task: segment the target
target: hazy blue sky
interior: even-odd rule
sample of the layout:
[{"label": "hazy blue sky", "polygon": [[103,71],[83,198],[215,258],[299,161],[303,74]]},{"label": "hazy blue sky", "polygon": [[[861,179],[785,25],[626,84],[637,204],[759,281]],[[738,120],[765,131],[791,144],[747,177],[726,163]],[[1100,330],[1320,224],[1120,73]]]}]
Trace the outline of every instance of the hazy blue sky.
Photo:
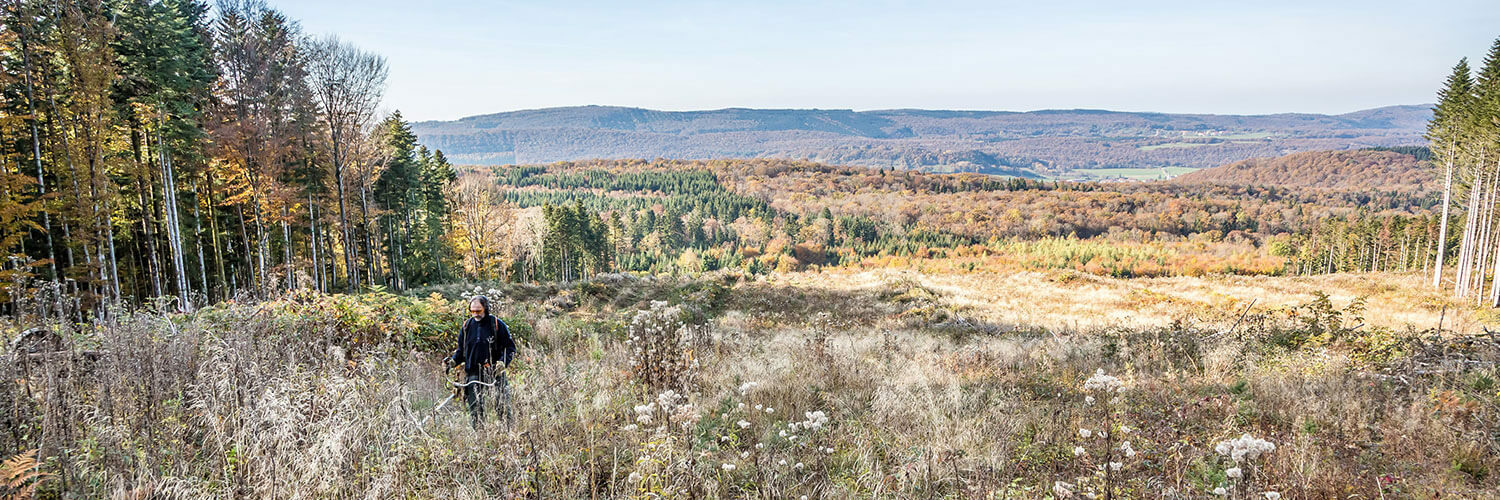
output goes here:
[{"label": "hazy blue sky", "polygon": [[332,33],[388,57],[391,73],[385,104],[413,120],[444,119],[518,109],[597,104],[680,110],[733,107],[873,109],[906,108],[1013,110],[1072,108],[1208,113],[1343,112],[1386,105],[1431,102],[1437,86],[1458,58],[1468,55],[1476,64],[1500,32],[1500,2],[1493,0],[1389,1],[1240,1],[1152,2],[1130,1],[928,2],[877,1],[839,2],[616,2],[348,1],[268,0],[315,34]]}]

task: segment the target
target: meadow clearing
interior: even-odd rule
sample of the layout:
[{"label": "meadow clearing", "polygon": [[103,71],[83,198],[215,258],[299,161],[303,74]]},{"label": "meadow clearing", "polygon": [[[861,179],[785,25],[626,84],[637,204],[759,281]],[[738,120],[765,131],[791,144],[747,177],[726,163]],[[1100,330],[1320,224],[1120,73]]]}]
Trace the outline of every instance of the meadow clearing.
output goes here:
[{"label": "meadow clearing", "polygon": [[[12,488],[35,488],[38,497],[220,498],[1269,498],[1483,498],[1497,493],[1497,344],[1479,313],[1426,290],[1421,276],[1387,273],[1294,277],[1222,276],[1114,279],[1070,271],[942,274],[887,270],[749,275],[721,272],[678,278],[607,274],[568,285],[467,284],[432,287],[409,294],[324,295],[305,291],[266,301],[231,302],[184,314],[127,313],[93,331],[62,330],[60,354],[28,354],[19,344],[7,347],[3,407],[7,448],[40,448],[41,467],[20,456],[7,461],[5,475],[30,469]],[[457,404],[433,411],[449,392],[439,361],[470,293],[495,295],[521,346],[510,375],[515,417],[509,426],[494,416],[477,432]]]}]

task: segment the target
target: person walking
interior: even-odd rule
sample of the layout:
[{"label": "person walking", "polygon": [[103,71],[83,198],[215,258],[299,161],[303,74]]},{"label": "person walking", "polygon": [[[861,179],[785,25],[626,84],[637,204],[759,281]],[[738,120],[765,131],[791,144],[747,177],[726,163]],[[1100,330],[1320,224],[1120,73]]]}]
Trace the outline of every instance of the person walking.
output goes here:
[{"label": "person walking", "polygon": [[[465,382],[462,388],[464,401],[468,406],[473,426],[477,429],[481,427],[484,414],[484,389],[492,387],[501,393],[507,392],[503,373],[513,359],[517,348],[505,322],[492,314],[490,300],[484,296],[476,296],[469,301],[469,316],[458,333],[456,350],[444,361],[449,370],[462,364],[465,375]],[[502,416],[509,417],[509,407],[503,409]],[[500,381],[496,381],[496,372],[500,373]]]}]

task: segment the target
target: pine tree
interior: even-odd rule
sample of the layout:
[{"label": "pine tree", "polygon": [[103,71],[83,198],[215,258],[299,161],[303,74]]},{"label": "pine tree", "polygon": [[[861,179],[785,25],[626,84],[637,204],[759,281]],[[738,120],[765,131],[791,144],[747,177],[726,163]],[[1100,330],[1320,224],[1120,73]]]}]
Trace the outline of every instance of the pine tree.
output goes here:
[{"label": "pine tree", "polygon": [[1442,165],[1444,173],[1444,191],[1441,209],[1441,218],[1433,277],[1433,288],[1440,288],[1446,250],[1447,229],[1455,163],[1458,154],[1461,131],[1469,120],[1467,116],[1469,111],[1473,85],[1466,57],[1455,66],[1444,87],[1439,91],[1437,104],[1433,110],[1433,117],[1428,126],[1427,138],[1433,143],[1434,161]]}]

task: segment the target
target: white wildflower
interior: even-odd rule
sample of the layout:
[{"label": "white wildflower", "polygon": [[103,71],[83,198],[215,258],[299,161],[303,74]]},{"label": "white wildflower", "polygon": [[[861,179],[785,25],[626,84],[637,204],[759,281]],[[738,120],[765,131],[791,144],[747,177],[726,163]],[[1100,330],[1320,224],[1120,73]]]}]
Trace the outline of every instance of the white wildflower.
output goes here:
[{"label": "white wildflower", "polygon": [[816,430],[820,428],[828,422],[828,417],[825,412],[818,410],[820,411],[805,412],[806,421],[800,423],[801,427],[809,429]]},{"label": "white wildflower", "polygon": [[1255,460],[1261,455],[1274,451],[1275,445],[1269,441],[1255,438],[1245,433],[1239,438],[1220,442],[1214,448],[1219,454],[1228,456],[1237,463],[1241,462],[1245,459]]},{"label": "white wildflower", "polygon": [[751,424],[749,422],[744,420],[737,421],[737,425],[742,429],[748,428]]},{"label": "white wildflower", "polygon": [[1217,487],[1212,490],[1213,495],[1223,496],[1227,494],[1227,490],[1222,487]]},{"label": "white wildflower", "polygon": [[1080,446],[1076,446],[1073,450],[1073,454],[1076,456],[1081,456],[1085,454],[1086,454],[1086,450],[1082,447]]},{"label": "white wildflower", "polygon": [[764,448],[766,444],[762,443],[758,443],[755,445],[755,449],[759,450]]},{"label": "white wildflower", "polygon": [[629,483],[636,484],[642,481],[642,475],[638,472],[633,472],[628,476],[627,480]]},{"label": "white wildflower", "polygon": [[794,469],[798,469],[799,470],[805,468],[804,464],[800,462],[797,462],[793,467]]},{"label": "white wildflower", "polygon": [[724,471],[731,471],[735,470],[736,466],[734,464],[730,463],[725,463],[721,466]]},{"label": "white wildflower", "polygon": [[1242,479],[1242,469],[1238,467],[1233,467],[1225,470],[1226,477],[1234,479]]},{"label": "white wildflower", "polygon": [[1092,431],[1086,428],[1082,428],[1078,431],[1080,438],[1088,438],[1092,436]]},{"label": "white wildflower", "polygon": [[1095,401],[1095,398],[1092,396],[1086,396],[1085,399],[1086,404],[1092,405]]},{"label": "white wildflower", "polygon": [[748,458],[749,454],[748,450],[743,452],[740,455],[741,459]]},{"label": "white wildflower", "polygon": [[638,429],[638,426],[635,424],[629,424],[625,426],[622,429],[628,432],[630,431],[634,431]]},{"label": "white wildflower", "polygon": [[1125,389],[1123,383],[1119,378],[1105,374],[1102,368],[1096,370],[1095,374],[1085,381],[1083,388],[1088,391],[1121,392]]},{"label": "white wildflower", "polygon": [[764,411],[768,414],[773,414],[775,410],[771,407],[767,407]]},{"label": "white wildflower", "polygon": [[1264,497],[1268,500],[1279,500],[1282,496],[1278,492],[1272,491],[1263,492]]},{"label": "white wildflower", "polygon": [[1123,465],[1121,462],[1109,462],[1109,468],[1113,471],[1120,471]]},{"label": "white wildflower", "polygon": [[1070,498],[1074,495],[1073,486],[1072,484],[1061,481],[1055,481],[1053,487],[1054,496],[1059,499]]}]

